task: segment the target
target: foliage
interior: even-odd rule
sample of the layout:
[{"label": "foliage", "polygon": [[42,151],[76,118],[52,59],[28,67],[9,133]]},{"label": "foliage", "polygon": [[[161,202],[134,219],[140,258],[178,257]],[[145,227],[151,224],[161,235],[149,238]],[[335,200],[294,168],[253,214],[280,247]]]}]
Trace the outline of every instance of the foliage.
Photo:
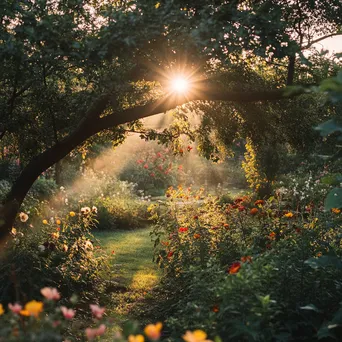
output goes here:
[{"label": "foliage", "polygon": [[[155,242],[156,260],[165,271],[164,286],[173,292],[174,299],[166,310],[169,317],[167,322],[176,337],[178,329],[199,327],[205,329],[211,334],[219,334],[224,341],[258,340],[267,341],[290,339],[312,341],[319,339],[322,331],[317,333],[325,324],[326,317],[333,320],[333,313],[339,309],[337,304],[341,299],[340,282],[341,270],[325,263],[323,268],[312,268],[308,260],[324,261],[330,254],[340,257],[341,211],[335,208],[331,213],[322,211],[322,195],[319,203],[310,202],[311,197],[295,200],[281,192],[267,200],[254,200],[247,196],[239,198],[227,205],[220,205],[216,198],[199,193],[191,193],[190,189],[169,189],[169,201],[165,207],[150,206],[151,217],[156,223],[152,236]],[[315,317],[310,316],[310,312],[307,308],[308,303],[318,308]],[[331,327],[330,333],[338,339],[340,335],[339,327]],[[328,297],[320,292],[323,288]]]},{"label": "foliage", "polygon": [[5,245],[2,257],[0,287],[1,301],[6,303],[16,300],[25,300],[36,297],[41,287],[46,286],[58,287],[59,291],[66,297],[70,297],[74,293],[81,294],[86,297],[93,295],[100,290],[100,272],[105,268],[105,258],[94,254],[96,243],[90,231],[96,224],[95,212],[86,207],[79,213],[70,212],[66,217],[58,216],[46,218],[36,225],[32,226],[30,217],[21,217],[15,228],[12,229],[11,238]]}]

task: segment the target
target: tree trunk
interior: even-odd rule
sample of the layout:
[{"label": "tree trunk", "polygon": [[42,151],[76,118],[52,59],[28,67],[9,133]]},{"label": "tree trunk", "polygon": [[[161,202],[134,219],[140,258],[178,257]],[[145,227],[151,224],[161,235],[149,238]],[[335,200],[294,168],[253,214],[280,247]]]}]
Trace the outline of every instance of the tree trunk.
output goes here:
[{"label": "tree trunk", "polygon": [[286,85],[288,86],[293,84],[295,69],[295,60],[296,58],[294,54],[293,56],[289,56],[288,71],[287,76],[287,80]]}]

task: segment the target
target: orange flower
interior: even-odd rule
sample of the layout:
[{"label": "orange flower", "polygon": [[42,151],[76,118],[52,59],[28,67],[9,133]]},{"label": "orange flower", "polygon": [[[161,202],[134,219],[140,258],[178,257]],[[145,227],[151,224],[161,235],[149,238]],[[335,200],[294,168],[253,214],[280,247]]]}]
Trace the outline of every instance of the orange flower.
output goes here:
[{"label": "orange flower", "polygon": [[338,208],[333,208],[331,209],[332,213],[337,214],[338,214],[342,211]]},{"label": "orange flower", "polygon": [[255,215],[259,212],[257,208],[252,208],[250,211],[250,213],[251,215]]},{"label": "orange flower", "polygon": [[289,212],[285,214],[284,217],[289,218],[291,218],[295,215],[291,212]]},{"label": "orange flower", "polygon": [[139,334],[140,335],[129,335],[128,340],[128,342],[144,342],[144,336]]},{"label": "orange flower", "polygon": [[269,235],[269,237],[271,240],[275,240],[276,236],[276,233],[275,232],[271,232]]},{"label": "orange flower", "polygon": [[196,330],[192,332],[190,331],[186,331],[185,335],[182,336],[183,340],[187,342],[212,342],[211,340],[207,340],[207,335],[204,331],[200,330]]},{"label": "orange flower", "polygon": [[230,275],[231,274],[234,274],[238,272],[241,267],[241,263],[239,262],[234,262],[230,267],[228,271]]},{"label": "orange flower", "polygon": [[258,205],[264,205],[265,201],[263,200],[257,200],[257,202],[256,200],[254,204],[257,206]]},{"label": "orange flower", "polygon": [[144,332],[147,337],[152,340],[157,340],[159,339],[161,335],[162,324],[163,323],[159,322],[155,324],[149,324],[145,327]]},{"label": "orange flower", "polygon": [[247,262],[252,263],[252,257],[250,256],[245,256],[241,257],[241,259],[242,262]]},{"label": "orange flower", "polygon": [[198,239],[202,236],[201,235],[196,233],[196,235],[195,233],[193,237],[195,238],[193,239]]},{"label": "orange flower", "polygon": [[322,256],[322,252],[318,252],[316,255],[317,257],[321,257]]},{"label": "orange flower", "polygon": [[224,228],[228,229],[229,228],[229,224],[225,223],[223,224]]},{"label": "orange flower", "polygon": [[219,311],[219,307],[217,304],[213,306],[211,310],[212,311],[216,313],[220,312]]},{"label": "orange flower", "polygon": [[39,315],[43,310],[43,303],[34,300],[29,302],[25,305],[24,310],[21,310],[20,313],[21,315],[26,316],[33,316],[38,317]]}]

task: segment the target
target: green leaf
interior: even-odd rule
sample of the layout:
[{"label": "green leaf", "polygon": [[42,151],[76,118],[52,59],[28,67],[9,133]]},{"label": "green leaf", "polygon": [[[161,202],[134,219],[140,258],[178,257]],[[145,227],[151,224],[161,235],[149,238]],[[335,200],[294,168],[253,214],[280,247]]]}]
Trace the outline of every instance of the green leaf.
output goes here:
[{"label": "green leaf", "polygon": [[301,307],[300,308],[300,309],[305,310],[309,310],[314,311],[318,313],[321,311],[313,304],[308,304],[308,305]]},{"label": "green leaf", "polygon": [[313,257],[305,261],[305,264],[315,269],[322,268],[326,267],[331,266],[337,269],[342,269],[342,264],[341,259],[335,256],[334,256],[325,255],[318,258]]},{"label": "green leaf", "polygon": [[325,210],[330,210],[333,208],[342,208],[342,188],[333,188],[328,194],[325,200],[324,204]]},{"label": "green leaf", "polygon": [[324,137],[325,137],[335,132],[342,132],[342,126],[333,119],[331,119],[329,120],[324,122],[316,127],[314,129],[320,131],[320,135]]},{"label": "green leaf", "polygon": [[319,329],[318,333],[317,331],[317,336],[319,340],[325,338],[329,337],[334,338],[336,337],[334,333],[330,330],[328,326],[330,324],[326,323]]}]

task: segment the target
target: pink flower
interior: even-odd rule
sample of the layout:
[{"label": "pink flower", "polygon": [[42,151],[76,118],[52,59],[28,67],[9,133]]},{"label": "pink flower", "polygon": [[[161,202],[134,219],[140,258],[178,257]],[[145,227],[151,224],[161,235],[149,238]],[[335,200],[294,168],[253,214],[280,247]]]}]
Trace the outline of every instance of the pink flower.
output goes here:
[{"label": "pink flower", "polygon": [[56,288],[46,287],[41,289],[41,293],[46,299],[51,300],[58,300],[60,299],[60,295],[57,289]]},{"label": "pink flower", "polygon": [[101,319],[105,310],[105,308],[99,306],[94,304],[90,304],[90,308],[92,312],[92,313],[96,318]]},{"label": "pink flower", "polygon": [[73,319],[76,313],[76,311],[72,309],[68,309],[67,307],[63,306],[60,307],[60,308],[63,315],[65,319],[69,320]]},{"label": "pink flower", "polygon": [[93,328],[95,329],[89,328],[88,327],[85,331],[86,335],[88,340],[93,340],[95,337],[103,335],[106,329],[106,326],[103,324],[102,324],[97,328]]},{"label": "pink flower", "polygon": [[148,169],[148,164],[145,164],[144,167],[146,169]]},{"label": "pink flower", "polygon": [[13,313],[18,314],[19,314],[22,309],[22,306],[21,305],[17,303],[13,304],[9,303],[8,306],[8,307]]}]

